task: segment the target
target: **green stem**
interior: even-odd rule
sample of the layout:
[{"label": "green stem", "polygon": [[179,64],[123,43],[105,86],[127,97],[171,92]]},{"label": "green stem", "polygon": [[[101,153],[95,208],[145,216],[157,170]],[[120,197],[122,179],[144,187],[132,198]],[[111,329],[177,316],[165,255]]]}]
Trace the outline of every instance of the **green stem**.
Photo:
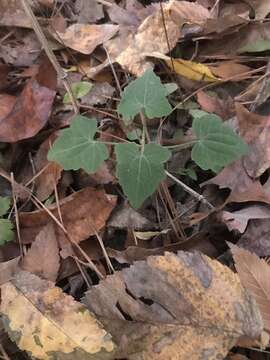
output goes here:
[{"label": "green stem", "polygon": [[169,149],[175,149],[179,150],[186,149],[191,147],[195,144],[196,144],[198,140],[194,140],[190,141],[180,144],[173,145],[163,146]]}]

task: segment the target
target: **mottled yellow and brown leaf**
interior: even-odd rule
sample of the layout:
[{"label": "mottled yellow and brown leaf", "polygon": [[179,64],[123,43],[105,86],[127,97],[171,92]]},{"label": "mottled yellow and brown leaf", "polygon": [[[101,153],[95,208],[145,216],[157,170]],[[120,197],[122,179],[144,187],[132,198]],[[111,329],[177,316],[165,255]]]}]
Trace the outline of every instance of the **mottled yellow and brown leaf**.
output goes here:
[{"label": "mottled yellow and brown leaf", "polygon": [[28,352],[33,358],[45,360],[59,359],[57,360],[81,360],[96,359],[101,360],[112,359],[115,346],[110,335],[104,330],[102,326],[92,314],[81,304],[73,300],[71,296],[64,294],[60,288],[54,286],[52,282],[43,280],[25,271],[20,271],[13,280],[1,286],[1,295],[2,299],[1,308],[2,319],[10,336],[17,344],[20,349]]}]

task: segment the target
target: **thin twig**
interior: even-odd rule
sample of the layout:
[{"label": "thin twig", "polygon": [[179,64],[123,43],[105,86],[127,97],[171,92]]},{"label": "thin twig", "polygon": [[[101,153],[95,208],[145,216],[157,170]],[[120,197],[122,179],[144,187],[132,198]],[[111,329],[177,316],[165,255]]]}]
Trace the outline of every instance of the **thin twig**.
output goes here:
[{"label": "thin twig", "polygon": [[73,107],[75,114],[79,114],[79,108],[76,100],[73,93],[69,82],[67,78],[67,74],[60,65],[55,55],[50,47],[41,27],[36,18],[32,10],[29,0],[22,0],[22,4],[26,14],[29,18],[32,24],[33,29],[46,54],[48,58],[53,66],[57,74],[62,81],[65,88],[72,102]]},{"label": "thin twig", "polygon": [[191,195],[194,197],[199,201],[205,204],[210,208],[213,209],[215,208],[203,195],[199,194],[195,191],[180,180],[173,175],[167,171],[165,170],[166,175],[176,182],[177,183],[186,191]]}]

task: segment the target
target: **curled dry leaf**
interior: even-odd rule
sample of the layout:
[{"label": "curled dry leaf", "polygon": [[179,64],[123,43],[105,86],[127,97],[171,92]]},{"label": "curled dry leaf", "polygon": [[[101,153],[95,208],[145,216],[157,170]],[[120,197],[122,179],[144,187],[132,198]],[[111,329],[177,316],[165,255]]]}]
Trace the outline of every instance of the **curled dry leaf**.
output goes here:
[{"label": "curled dry leaf", "polygon": [[64,33],[57,32],[56,40],[60,38],[63,43],[67,46],[75,50],[84,54],[91,54],[98,45],[102,44],[108,40],[116,34],[119,28],[118,25],[106,24],[97,25],[81,24],[73,24],[66,29]]},{"label": "curled dry leaf", "polygon": [[40,231],[35,240],[32,244],[30,249],[27,253],[22,260],[21,267],[25,270],[34,274],[46,280],[55,281],[57,277],[60,264],[59,250],[56,236],[53,224],[54,223],[50,222]]},{"label": "curled dry leaf", "polygon": [[263,20],[270,12],[270,5],[269,1],[263,0],[246,0],[246,1],[253,9],[255,13],[255,16],[256,20]]},{"label": "curled dry leaf", "polygon": [[218,175],[211,179],[201,184],[202,186],[208,184],[215,184],[222,188],[228,188],[232,190],[229,196],[226,200],[227,203],[232,202],[239,202],[258,201],[270,204],[270,198],[268,194],[264,189],[259,180],[255,180],[249,177],[243,166],[242,161],[237,161],[224,168]]},{"label": "curled dry leaf", "polygon": [[32,137],[38,133],[44,126],[48,120],[55,95],[55,91],[40,85],[36,80],[32,79],[26,85],[23,91],[19,96],[8,114],[0,118],[0,142],[15,142]]},{"label": "curled dry leaf", "polygon": [[268,207],[260,205],[255,205],[253,206],[247,207],[237,211],[232,212],[226,211],[222,211],[221,214],[221,220],[224,221],[230,231],[233,230],[238,230],[242,234],[245,230],[248,224],[249,220],[254,219],[269,219],[270,217],[270,210]]},{"label": "curled dry leaf", "polygon": [[91,360],[100,360],[113,359],[112,353],[115,347],[110,335],[104,330],[102,326],[90,312],[80,303],[74,301],[72,297],[65,294],[50,281],[41,280],[36,276],[24,271],[20,271],[13,280],[1,286],[1,312],[4,325],[10,336],[17,344],[20,349],[28,352],[34,359],[50,360],[54,359]]},{"label": "curled dry leaf", "polygon": [[[59,202],[62,220],[69,236],[73,241],[78,243],[99,231],[103,228],[108,218],[116,203],[116,196],[108,195],[102,190],[98,190],[90,187],[87,187],[65,198]],[[44,209],[31,212],[22,212],[19,214],[20,224],[22,228],[21,231],[22,240],[27,243],[32,242],[42,227],[52,220],[50,216]],[[61,229],[55,224],[55,228],[56,234],[59,244],[63,245],[67,240],[65,235]],[[56,204],[48,206],[48,208],[54,216],[58,218],[58,208]]]},{"label": "curled dry leaf", "polygon": [[260,313],[254,300],[241,286],[238,276],[229,269],[218,262],[198,253],[177,252],[178,254],[167,253],[163,256],[151,256],[145,261],[139,261],[132,266],[102,280],[100,284],[87,291],[84,300],[90,310],[100,317],[105,327],[113,336],[119,347],[118,357],[126,357],[130,359],[175,360],[182,360],[188,358],[192,360],[224,358],[231,347],[236,343],[237,339],[243,335],[253,338],[260,336],[263,327]]},{"label": "curled dry leaf", "polygon": [[[121,66],[137,76],[141,75],[154,64],[145,60],[148,55],[157,52],[163,54],[167,53],[174,48],[181,34],[181,28],[183,24],[191,22],[201,24],[208,18],[209,14],[208,10],[197,4],[182,1],[181,4],[176,0],[172,0],[163,4],[163,14],[159,7],[148,9],[152,13],[145,18],[145,11],[140,20],[144,20],[139,25],[136,32],[136,26],[131,26],[133,17],[130,21],[129,26],[122,26],[119,30],[119,35],[104,44],[109,53],[112,60],[118,62]],[[88,75],[91,77],[98,71],[108,64],[108,61],[97,67],[90,70]],[[166,25],[166,33],[164,30],[164,21]],[[140,19],[137,18],[133,25]]]},{"label": "curled dry leaf", "polygon": [[265,260],[261,259],[255,254],[231,244],[230,246],[235,264],[236,269],[239,275],[241,281],[243,285],[250,293],[255,299],[257,303],[261,313],[263,320],[265,329],[270,331],[270,266]]}]

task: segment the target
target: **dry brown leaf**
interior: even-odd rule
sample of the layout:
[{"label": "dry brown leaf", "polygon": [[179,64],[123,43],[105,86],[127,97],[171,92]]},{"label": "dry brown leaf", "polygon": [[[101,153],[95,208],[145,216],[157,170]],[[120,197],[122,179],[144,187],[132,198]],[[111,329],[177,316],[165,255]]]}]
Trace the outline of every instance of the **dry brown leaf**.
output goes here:
[{"label": "dry brown leaf", "polygon": [[[63,223],[70,237],[73,241],[78,243],[99,231],[104,227],[107,220],[116,203],[116,196],[108,195],[102,190],[98,190],[90,187],[87,187],[61,200],[59,204]],[[23,242],[30,243],[41,229],[45,225],[52,219],[44,209],[31,212],[21,212],[19,216],[21,228],[21,234]],[[56,224],[55,226],[56,235],[60,246],[67,241],[65,234]],[[58,209],[56,203],[47,207],[58,219]]]},{"label": "dry brown leaf", "polygon": [[234,115],[234,108],[232,99],[230,97],[226,100],[221,99],[217,96],[211,96],[207,93],[201,90],[197,94],[197,100],[203,110],[208,112],[210,113],[214,113],[221,117],[222,119],[226,120],[230,118]]},{"label": "dry brown leaf", "polygon": [[56,40],[60,38],[63,43],[67,46],[75,50],[84,54],[91,54],[98,45],[102,44],[108,40],[116,34],[119,28],[119,25],[105,24],[98,25],[82,24],[73,24],[66,29],[64,33],[57,32],[57,35],[55,36]]},{"label": "dry brown leaf", "polygon": [[246,0],[246,2],[250,4],[250,5],[253,9],[255,13],[255,16],[256,20],[263,20],[270,12],[270,2],[267,0]]},{"label": "dry brown leaf", "polygon": [[[146,61],[146,56],[152,53],[157,53],[165,54],[174,48],[181,34],[181,28],[183,24],[191,22],[201,25],[210,16],[208,10],[197,4],[184,1],[180,1],[172,0],[163,4],[163,14],[159,7],[153,7],[146,9],[151,14],[145,18],[146,10],[140,18],[135,19],[128,16],[127,26],[120,26],[119,35],[104,44],[109,53],[112,60],[117,62],[125,69],[138,76],[142,75],[145,70],[153,66],[152,62]],[[90,70],[87,74],[91,77],[109,64],[107,60],[104,63]],[[166,33],[164,30],[164,21],[166,25]],[[124,12],[126,16],[132,14]],[[138,25],[139,20],[143,22]]]},{"label": "dry brown leaf", "polygon": [[231,79],[231,81],[240,81],[250,77],[252,75],[248,74],[251,69],[251,68],[245,65],[231,61],[226,61],[214,66],[209,66],[214,75],[222,79]]},{"label": "dry brown leaf", "polygon": [[77,14],[77,19],[78,23],[83,24],[95,23],[96,22],[104,17],[103,6],[96,0],[76,0],[75,5],[75,10]]},{"label": "dry brown leaf", "polygon": [[1,26],[15,26],[22,27],[31,28],[32,24],[31,21],[24,11],[21,0],[0,0],[0,14],[1,12],[0,22]]},{"label": "dry brown leaf", "polygon": [[2,262],[0,262],[0,285],[5,284],[3,283],[7,282],[12,279],[14,275],[17,271],[20,258],[20,256],[17,257],[8,261]]},{"label": "dry brown leaf", "polygon": [[[100,317],[107,330],[112,334],[119,347],[118,357],[126,357],[130,359],[159,360],[178,360],[189,359],[193,360],[206,359],[210,360],[223,359],[231,347],[236,343],[237,339],[243,335],[253,338],[260,336],[263,327],[260,313],[254,300],[241,286],[238,276],[228,268],[218,262],[198,253],[177,252],[179,254],[167,253],[163,256],[151,256],[145,261],[139,261],[132,266],[110,276],[86,292],[84,300],[90,310]],[[125,321],[126,317],[133,321]]]},{"label": "dry brown leaf", "polygon": [[255,253],[259,256],[270,256],[270,223],[269,219],[256,219],[250,221],[248,225],[247,229],[244,234],[238,242],[238,245],[250,251]]},{"label": "dry brown leaf", "polygon": [[241,281],[243,285],[250,293],[255,299],[257,303],[261,313],[263,320],[265,329],[270,331],[270,267],[265,260],[261,259],[255,254],[231,244],[230,246],[235,264],[236,269],[239,275]]},{"label": "dry brown leaf", "polygon": [[113,359],[112,353],[115,347],[110,335],[105,331],[100,323],[96,319],[81,303],[74,301],[72,297],[64,294],[60,288],[55,287],[52,282],[39,279],[38,277],[22,270],[15,277],[12,281],[1,286],[1,309],[2,319],[6,329],[13,340],[16,341],[19,348],[26,351],[35,359],[48,360],[56,359],[88,360],[95,359],[100,360]]},{"label": "dry brown leaf", "polygon": [[249,112],[243,105],[236,103],[236,112],[241,136],[244,138],[249,145],[249,154],[244,157],[243,160],[244,167],[251,178],[256,178],[263,174],[270,166],[270,148],[269,144],[270,128],[270,116],[261,116],[255,113]]},{"label": "dry brown leaf", "polygon": [[60,264],[59,250],[56,236],[54,228],[53,223],[50,222],[43,228],[37,236],[35,240],[32,244],[30,249],[24,257],[21,265],[22,269],[32,273],[46,280],[56,281]]},{"label": "dry brown leaf", "polygon": [[269,219],[270,217],[270,210],[268,207],[260,205],[253,205],[255,206],[250,206],[237,211],[231,212],[227,211],[223,211],[220,213],[221,219],[227,226],[230,231],[233,230],[237,230],[241,233],[244,233],[248,224],[249,220],[254,219]]},{"label": "dry brown leaf", "polygon": [[36,172],[38,173],[45,168],[39,176],[35,180],[36,190],[36,194],[38,198],[42,201],[46,200],[52,193],[54,191],[55,187],[60,179],[63,169],[58,163],[48,161],[47,156],[48,152],[57,136],[58,134],[54,133],[42,143],[33,160],[35,165]]},{"label": "dry brown leaf", "polygon": [[9,113],[5,116],[0,118],[0,142],[15,142],[32,137],[38,133],[44,126],[48,120],[53,102],[56,93],[48,88],[40,85],[36,80],[29,80],[24,89],[17,99]]},{"label": "dry brown leaf", "polygon": [[255,180],[249,177],[243,166],[242,161],[237,161],[224,168],[218,175],[211,179],[201,184],[202,186],[208,184],[215,184],[222,188],[228,188],[232,190],[229,196],[226,200],[227,203],[232,202],[239,202],[258,201],[270,204],[270,197],[261,184],[259,180]]}]

